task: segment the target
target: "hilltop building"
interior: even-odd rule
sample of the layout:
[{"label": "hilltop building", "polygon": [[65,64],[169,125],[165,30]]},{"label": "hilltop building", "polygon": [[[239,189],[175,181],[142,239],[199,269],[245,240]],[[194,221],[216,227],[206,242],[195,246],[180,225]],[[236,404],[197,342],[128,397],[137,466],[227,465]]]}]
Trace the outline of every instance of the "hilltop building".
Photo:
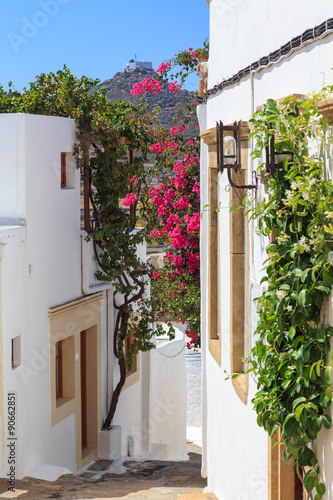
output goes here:
[{"label": "hilltop building", "polygon": [[131,61],[127,63],[127,69],[134,69],[138,67],[141,67],[145,69],[151,70],[153,69],[152,64],[152,62],[142,61],[137,61],[135,56],[135,61],[131,60]]}]

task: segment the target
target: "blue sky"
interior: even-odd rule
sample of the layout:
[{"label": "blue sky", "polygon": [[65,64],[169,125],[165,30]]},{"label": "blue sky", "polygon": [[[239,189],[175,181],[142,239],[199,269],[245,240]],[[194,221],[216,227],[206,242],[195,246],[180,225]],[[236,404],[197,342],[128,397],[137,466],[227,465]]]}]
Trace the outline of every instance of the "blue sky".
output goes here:
[{"label": "blue sky", "polygon": [[[0,52],[2,62],[0,83],[7,89],[7,82],[12,81],[16,89],[20,90],[42,72],[56,71],[66,65],[77,76],[84,75],[102,80],[114,77],[115,73],[124,69],[128,61],[136,55],[138,60],[151,61],[155,70],[162,61],[171,57],[180,50],[199,47],[209,35],[209,9],[206,0],[176,0],[160,1],[146,0],[142,1],[134,0],[16,0],[12,2],[1,2],[0,31],[1,35]],[[195,91],[190,82],[188,88]]]}]

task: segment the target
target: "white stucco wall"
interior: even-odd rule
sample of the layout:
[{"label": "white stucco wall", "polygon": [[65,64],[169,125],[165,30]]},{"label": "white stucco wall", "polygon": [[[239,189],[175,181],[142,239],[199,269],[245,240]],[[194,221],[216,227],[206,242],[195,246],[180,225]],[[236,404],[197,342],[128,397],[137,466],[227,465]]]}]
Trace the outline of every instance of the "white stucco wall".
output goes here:
[{"label": "white stucco wall", "polygon": [[201,418],[201,352],[197,352],[194,350],[186,350],[186,363],[187,385],[187,427],[192,427],[201,428],[202,419]]},{"label": "white stucco wall", "polygon": [[[134,438],[134,454],[140,453],[142,449],[142,399],[141,354],[139,354],[139,376],[139,380],[134,384],[127,388],[122,390],[119,400],[119,402],[113,421],[114,425],[121,425],[121,453],[124,457],[128,456],[128,437],[130,436]],[[119,368],[116,362],[113,362],[113,368],[114,380],[115,382],[119,380]]]},{"label": "white stucco wall", "polygon": [[[113,353],[113,336],[115,317],[112,286],[97,281],[95,275],[97,269],[91,242],[85,241],[85,233],[81,239],[80,220],[80,180],[79,173],[71,156],[67,157],[69,189],[61,189],[61,152],[72,153],[75,140],[75,123],[71,119],[20,114],[0,115],[0,146],[2,153],[0,164],[0,392],[0,477],[8,473],[7,454],[5,449],[6,427],[4,412],[7,407],[7,391],[15,391],[17,404],[17,447],[16,478],[22,477],[38,463],[64,467],[75,472],[77,467],[76,419],[74,413],[51,426],[50,371],[50,326],[48,310],[99,291],[103,292],[101,303],[101,337],[100,368],[101,397],[100,428],[108,412],[113,389],[119,377],[117,360]],[[144,421],[150,422],[150,359],[149,354],[139,355],[139,380],[122,392],[114,422],[122,426],[122,454],[127,455],[127,436],[134,436],[135,454],[150,447],[150,427],[142,425]],[[11,370],[11,339],[21,335],[21,365]],[[139,257],[145,261],[146,248],[144,243],[137,250]]]},{"label": "white stucco wall", "polygon": [[181,333],[180,340],[174,340],[161,345],[151,352],[151,373],[150,382],[151,392],[150,401],[151,409],[150,416],[151,436],[152,448],[155,445],[167,445],[162,459],[169,460],[187,460],[186,443],[186,425],[187,403],[185,341],[184,337]]},{"label": "white stucco wall", "polygon": [[[67,419],[50,429],[50,399],[49,336],[48,308],[81,296],[80,240],[79,217],[80,195],[78,181],[79,172],[75,170],[76,189],[61,190],[60,185],[60,152],[69,152],[73,150],[75,127],[73,120],[19,114],[15,115],[0,115],[0,142],[3,155],[0,165],[1,179],[0,216],[25,219],[18,222],[27,225],[7,230],[5,226],[0,227],[0,241],[8,244],[7,256],[2,259],[2,324],[4,365],[4,392],[15,390],[17,394],[17,411],[19,440],[17,456],[18,464],[17,473],[19,477],[25,474],[28,468],[39,461],[75,469],[75,433],[73,427],[73,419]],[[10,364],[11,338],[21,334],[21,365],[12,371]],[[68,446],[66,454],[59,445],[65,435]],[[2,464],[1,475],[6,471],[6,464]]]},{"label": "white stucco wall", "polygon": [[294,0],[290,2],[283,0],[276,2],[268,2],[264,0],[233,0],[229,1],[223,0],[210,0],[210,46],[208,88],[212,87],[227,77],[231,76],[263,56],[267,55],[303,32],[309,28],[312,28],[329,18],[333,17],[333,6],[331,0]]},{"label": "white stucco wall", "polygon": [[[125,386],[121,392],[117,409],[112,423],[121,426],[121,450],[122,456],[128,456],[128,437],[131,436],[134,440],[134,455],[141,453],[143,449],[148,450],[149,446],[149,437],[148,442],[144,439],[147,437],[147,424],[142,422],[144,421],[146,408],[149,412],[149,382],[147,385],[147,375],[149,378],[149,371],[150,353],[139,353],[138,358],[138,373],[134,376],[136,381],[127,387]],[[112,377],[111,385],[113,390],[120,379],[118,361],[111,349],[110,354],[110,363],[112,367]],[[137,247],[137,255],[144,263],[146,260],[146,244],[144,243]],[[116,316],[115,311],[112,329],[112,333]],[[149,296],[150,290],[148,285],[147,293]],[[109,397],[109,404],[111,401],[111,391]],[[147,404],[147,408],[143,407]],[[145,372],[148,371],[148,376]],[[131,374],[128,379],[131,379]]]},{"label": "white stucco wall", "polygon": [[[251,406],[251,400],[256,390],[256,383],[250,375],[248,406],[243,405],[234,391],[230,380],[225,380],[225,371],[230,374],[230,292],[229,227],[229,195],[225,190],[227,179],[225,171],[220,177],[220,194],[221,208],[219,214],[220,240],[221,295],[222,341],[222,363],[220,368],[209,353],[207,339],[208,281],[207,212],[203,212],[201,228],[201,256],[203,396],[203,474],[208,473],[208,490],[215,492],[218,498],[232,500],[267,500],[267,464],[268,442],[267,435],[256,423],[256,415]],[[212,0],[210,6],[210,47],[208,89],[289,41],[293,37],[333,16],[333,5],[330,1],[316,2],[310,0],[290,2],[267,2],[263,0],[231,2]],[[267,98],[280,98],[292,93],[305,94],[322,87],[324,73],[326,83],[333,83],[332,61],[333,34],[302,49],[288,58],[253,75],[253,80],[249,77],[209,98],[207,104],[199,106],[198,111],[201,131],[214,127],[219,119],[228,124],[237,120],[248,120],[257,106],[263,104]],[[251,222],[249,233],[251,271],[249,284],[251,299],[260,294],[260,281],[264,257],[265,238],[255,236]],[[333,498],[332,487],[333,481],[332,466],[332,431],[323,431],[317,443],[322,465],[325,459],[324,474],[329,491],[325,498]],[[201,199],[202,209],[208,202],[207,197],[208,147],[202,143],[201,158]],[[255,308],[251,305],[250,326],[252,333],[257,322]],[[257,194],[259,199],[263,194],[262,187]],[[257,166],[249,162],[250,170]],[[251,335],[251,346],[255,342]],[[231,8],[225,11],[225,5]]]}]

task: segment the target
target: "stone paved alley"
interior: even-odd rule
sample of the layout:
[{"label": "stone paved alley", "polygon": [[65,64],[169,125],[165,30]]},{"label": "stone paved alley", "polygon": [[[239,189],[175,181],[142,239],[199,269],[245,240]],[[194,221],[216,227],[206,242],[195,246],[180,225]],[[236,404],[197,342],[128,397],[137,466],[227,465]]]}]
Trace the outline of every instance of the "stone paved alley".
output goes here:
[{"label": "stone paved alley", "polygon": [[160,499],[169,500],[193,500],[205,498],[216,498],[202,493],[207,483],[201,476],[201,448],[189,442],[188,449],[190,460],[185,462],[153,461],[138,462],[134,461],[127,461],[122,464],[128,470],[122,474],[99,474],[99,479],[93,479],[94,475],[90,472],[84,474],[86,478],[81,478],[74,475],[64,475],[54,482],[43,481],[31,478],[17,481],[15,494],[8,492],[6,480],[0,479],[0,498],[28,498],[33,499],[46,498],[77,499],[81,500],[86,499],[103,500],[101,499],[156,500]]}]

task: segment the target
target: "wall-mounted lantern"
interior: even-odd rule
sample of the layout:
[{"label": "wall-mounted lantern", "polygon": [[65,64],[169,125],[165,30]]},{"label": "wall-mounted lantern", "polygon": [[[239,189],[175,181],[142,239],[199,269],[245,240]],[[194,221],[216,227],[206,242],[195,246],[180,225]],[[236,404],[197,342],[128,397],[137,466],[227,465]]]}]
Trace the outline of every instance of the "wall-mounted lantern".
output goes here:
[{"label": "wall-mounted lantern", "polygon": [[269,138],[268,143],[266,147],[266,171],[273,175],[274,175],[277,170],[282,169],[285,159],[292,159],[292,153],[288,151],[277,152],[275,149],[275,140],[274,135],[270,135]]},{"label": "wall-mounted lantern", "polygon": [[[216,124],[217,138],[217,167],[222,173],[224,168],[230,169],[231,168],[241,171],[241,149],[240,151],[241,122],[234,123],[234,125],[224,126],[221,121]],[[231,132],[232,134],[226,136],[223,132]]]},{"label": "wall-mounted lantern", "polygon": [[237,185],[232,179],[231,174],[231,170],[236,170],[237,172],[241,172],[241,121],[236,122],[232,125],[223,126],[222,121],[216,123],[217,145],[217,167],[221,174],[225,168],[227,171],[228,181],[233,188],[240,189],[257,189],[257,178],[255,172],[253,172],[255,180],[255,184],[249,185]]}]

